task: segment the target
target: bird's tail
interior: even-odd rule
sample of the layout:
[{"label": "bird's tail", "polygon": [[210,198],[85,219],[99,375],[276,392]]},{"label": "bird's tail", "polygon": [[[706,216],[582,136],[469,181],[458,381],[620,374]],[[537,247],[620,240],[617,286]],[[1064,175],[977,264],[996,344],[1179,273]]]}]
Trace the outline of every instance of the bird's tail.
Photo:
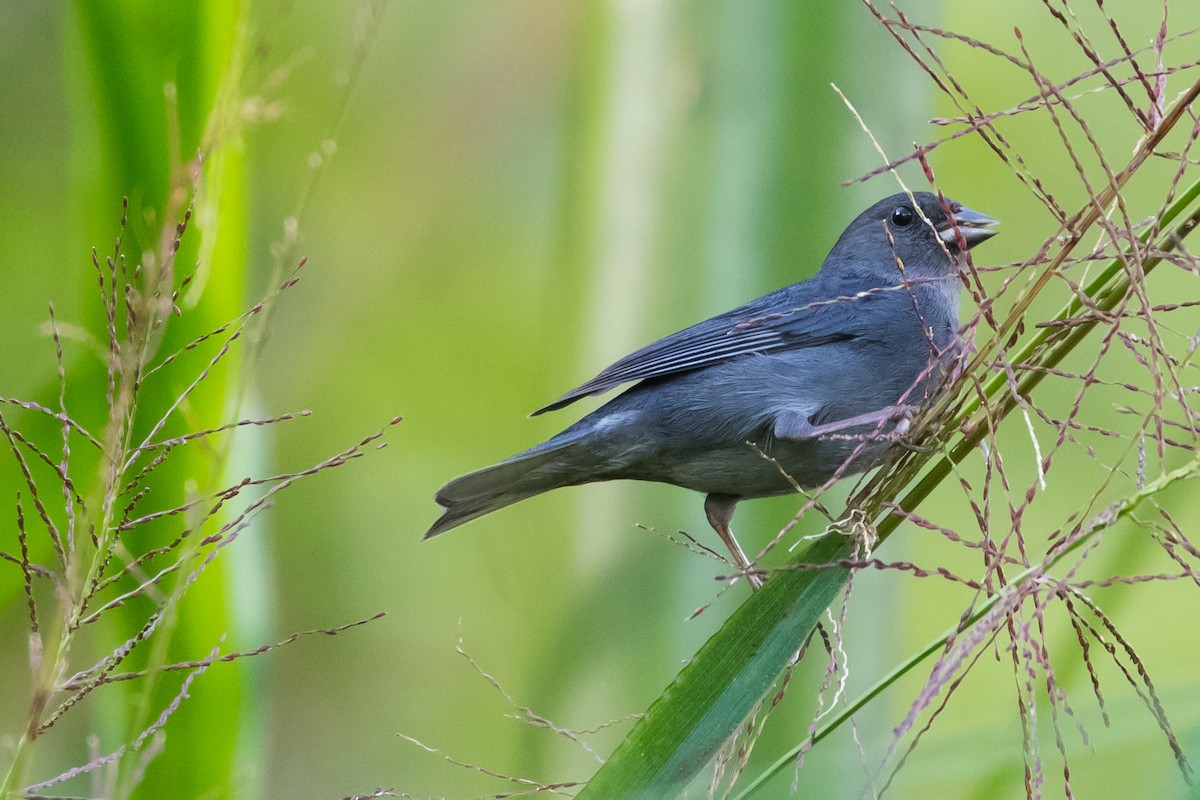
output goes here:
[{"label": "bird's tail", "polygon": [[491,512],[553,489],[583,482],[572,447],[579,436],[567,434],[561,434],[548,441],[499,463],[453,480],[439,490],[435,501],[446,509],[425,534],[427,539]]}]

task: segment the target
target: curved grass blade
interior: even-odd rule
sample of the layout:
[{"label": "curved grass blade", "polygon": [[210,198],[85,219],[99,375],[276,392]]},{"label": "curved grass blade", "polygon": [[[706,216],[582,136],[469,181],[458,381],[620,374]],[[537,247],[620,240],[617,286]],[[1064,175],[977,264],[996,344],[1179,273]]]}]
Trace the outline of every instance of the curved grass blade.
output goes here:
[{"label": "curved grass blade", "polygon": [[751,596],[703,647],[641,719],[630,734],[578,796],[580,800],[592,798],[664,798],[678,796],[710,761],[764,696],[788,660],[804,642],[851,573],[839,562],[850,557],[854,540],[839,534],[827,534],[804,551]]}]

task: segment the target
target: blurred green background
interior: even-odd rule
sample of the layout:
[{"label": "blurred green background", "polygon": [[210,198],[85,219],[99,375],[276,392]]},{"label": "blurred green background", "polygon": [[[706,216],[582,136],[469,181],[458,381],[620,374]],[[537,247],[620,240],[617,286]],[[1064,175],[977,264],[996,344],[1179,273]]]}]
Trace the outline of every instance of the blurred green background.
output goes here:
[{"label": "blurred green background", "polygon": [[[168,754],[219,741],[235,752],[231,775],[197,773],[179,797],[335,797],[389,786],[416,796],[486,796],[512,787],[429,754],[396,736],[402,732],[469,764],[542,782],[587,779],[597,756],[560,735],[514,719],[511,705],[455,650],[459,644],[517,702],[565,729],[587,730],[646,708],[748,589],[739,584],[694,620],[687,617],[720,591],[723,567],[637,527],[688,531],[712,546],[698,496],[669,486],[598,485],[546,495],[422,544],[440,484],[550,436],[600,400],[531,420],[525,415],[646,341],[812,273],[849,218],[897,186],[890,176],[842,188],[882,160],[830,83],[838,84],[891,157],[947,133],[927,121],[956,113],[861,3],[504,0],[392,2],[376,17],[365,4],[300,1],[275,4],[168,3],[149,14],[130,4],[8,2],[0,11],[0,289],[6,317],[0,349],[0,395],[40,399],[54,383],[53,346],[40,328],[51,299],[61,320],[94,325],[99,316],[89,248],[110,249],[125,194],[141,212],[166,192],[169,151],[162,81],[177,85],[184,156],[196,147],[242,20],[246,65],[234,98],[247,126],[222,140],[220,228],[197,226],[217,242],[201,314],[218,321],[252,304],[268,286],[286,228],[299,236],[285,266],[307,256],[302,281],[279,301],[250,374],[245,416],[311,409],[314,415],[239,439],[240,463],[261,472],[303,469],[403,415],[387,449],[299,486],[221,558],[243,565],[210,575],[229,649],[245,650],[300,630],[331,627],[386,610],[387,618],[334,639],[318,638],[201,676],[168,731]],[[987,652],[891,786],[891,797],[1011,797],[1023,793],[1022,739],[1008,654]],[[1089,745],[1066,723],[1076,797],[1185,796],[1161,731],[1111,665],[1103,670],[1114,727],[1104,728],[1067,624],[1050,632],[1074,708]],[[972,595],[959,586],[871,571],[857,578],[846,633],[852,696],[955,620]],[[1112,612],[1147,664],[1187,752],[1200,753],[1200,709],[1195,702],[1196,590],[1177,583],[1110,590]],[[976,255],[987,266],[1024,260],[1055,230],[1049,215],[982,144],[970,136],[935,152],[930,160],[947,195],[1004,221],[1003,234]],[[1018,24],[1039,68],[1063,81],[1089,65],[1040,3],[922,2],[902,4],[914,18],[1017,50],[1011,29]],[[853,796],[874,768],[927,672],[920,669],[857,718],[865,763],[848,729],[816,747],[798,778],[802,796]],[[25,616],[18,569],[1,563],[0,735],[19,731],[25,708]],[[975,49],[929,38],[981,108],[1005,109],[1036,93],[1028,75]],[[1044,118],[1016,118],[1003,130],[1066,208],[1086,196]],[[801,668],[756,749],[750,772],[804,737],[823,664]],[[32,777],[46,777],[86,757],[79,737],[110,711],[98,700],[41,743]],[[891,540],[880,556],[977,574],[977,558],[912,528]],[[1111,92],[1083,102],[1113,163],[1121,163],[1138,136]],[[765,543],[797,510],[795,497],[742,504],[735,526],[749,549]],[[1105,4],[1135,47],[1149,43],[1161,19],[1132,0]],[[969,534],[972,516],[954,487],[922,508],[925,516]],[[1073,454],[1053,487],[1068,504],[1104,475]],[[1156,571],[1154,545],[1137,540],[1104,563],[1122,573]],[[1041,725],[1048,797],[1061,790],[1051,728]],[[149,771],[169,797],[179,763],[165,758]],[[1197,27],[1200,9],[1174,4],[1172,31]],[[1196,42],[1184,38],[1168,47],[1167,63],[1195,61]],[[1163,188],[1150,179],[1131,189],[1151,214]],[[627,725],[582,737],[603,756]],[[1028,437],[1017,430],[1013,470],[1023,478]],[[1194,276],[1156,276],[1195,296]],[[87,348],[73,346],[68,366],[87,371]],[[900,171],[914,189],[925,185],[919,166]],[[1069,504],[1046,511],[1045,525],[1061,524]],[[792,778],[789,770],[765,796],[783,796]],[[199,639],[188,658],[202,657],[217,640]],[[1105,23],[1079,8],[1099,40]],[[217,694],[218,672],[237,684]]]}]

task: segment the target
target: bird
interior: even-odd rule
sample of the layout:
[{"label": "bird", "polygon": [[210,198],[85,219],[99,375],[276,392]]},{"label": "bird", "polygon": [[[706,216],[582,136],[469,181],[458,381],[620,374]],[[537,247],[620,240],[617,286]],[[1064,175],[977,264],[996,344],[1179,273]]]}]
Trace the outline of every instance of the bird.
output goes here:
[{"label": "bird", "polygon": [[427,539],[502,508],[555,489],[600,481],[627,479],[667,483],[704,493],[706,518],[725,545],[736,568],[757,588],[763,582],[730,529],[738,501],[789,493],[877,467],[904,432],[911,416],[944,382],[962,350],[957,310],[966,251],[997,234],[997,220],[935,193],[905,191],[875,202],[846,227],[813,277],[782,288],[658,340],[613,363],[590,380],[532,413],[536,416],[630,383],[631,387],[549,439],[496,464],[454,479],[438,490],[435,500],[445,510],[424,535]]}]

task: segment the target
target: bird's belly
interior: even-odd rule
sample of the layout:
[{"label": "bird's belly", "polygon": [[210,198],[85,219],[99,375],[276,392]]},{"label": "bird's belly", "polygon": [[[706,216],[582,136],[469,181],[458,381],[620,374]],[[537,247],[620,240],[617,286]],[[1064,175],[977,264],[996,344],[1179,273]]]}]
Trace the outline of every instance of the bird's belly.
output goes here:
[{"label": "bird's belly", "polygon": [[857,441],[846,439],[834,441],[783,442],[776,440],[759,445],[748,442],[701,450],[687,451],[666,450],[639,462],[622,477],[664,482],[706,493],[718,493],[744,497],[761,497],[795,492],[799,488],[810,489],[821,485],[833,478],[862,472],[878,464],[887,450],[887,443]]}]

